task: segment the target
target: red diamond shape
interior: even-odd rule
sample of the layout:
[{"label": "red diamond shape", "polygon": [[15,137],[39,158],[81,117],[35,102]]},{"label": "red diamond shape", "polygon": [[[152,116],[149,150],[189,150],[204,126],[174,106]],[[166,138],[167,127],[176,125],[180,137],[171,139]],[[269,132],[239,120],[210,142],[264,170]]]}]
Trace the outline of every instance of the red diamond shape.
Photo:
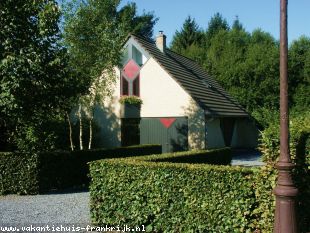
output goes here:
[{"label": "red diamond shape", "polygon": [[140,68],[133,60],[130,60],[125,66],[123,69],[123,70],[125,74],[129,79],[134,79],[138,72],[139,72]]},{"label": "red diamond shape", "polygon": [[161,123],[165,126],[163,127],[169,128],[173,123],[176,119],[177,118],[160,118]]}]

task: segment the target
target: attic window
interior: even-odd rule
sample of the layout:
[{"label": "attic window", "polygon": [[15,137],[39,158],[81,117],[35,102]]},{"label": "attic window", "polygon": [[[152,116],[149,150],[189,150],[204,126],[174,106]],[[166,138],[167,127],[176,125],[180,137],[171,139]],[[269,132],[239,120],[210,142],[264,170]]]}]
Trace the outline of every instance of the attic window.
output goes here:
[{"label": "attic window", "polygon": [[140,66],[144,65],[143,64],[142,58],[142,54],[133,44],[132,46],[132,59]]}]

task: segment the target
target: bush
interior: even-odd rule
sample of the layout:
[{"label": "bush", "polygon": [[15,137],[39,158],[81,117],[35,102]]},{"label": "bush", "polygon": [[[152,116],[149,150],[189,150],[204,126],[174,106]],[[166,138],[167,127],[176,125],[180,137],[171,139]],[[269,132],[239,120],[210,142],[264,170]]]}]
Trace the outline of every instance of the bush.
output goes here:
[{"label": "bush", "polygon": [[58,189],[75,186],[88,185],[89,181],[89,167],[87,163],[95,160],[111,158],[120,158],[132,156],[140,156],[152,154],[154,153],[159,154],[162,150],[160,145],[136,145],[138,146],[123,147],[108,149],[101,149],[77,151],[69,152],[65,151],[61,152],[49,152],[40,154],[40,188],[42,192],[51,189],[51,188]]},{"label": "bush", "polygon": [[66,151],[46,152],[37,154],[17,153],[0,153],[0,170],[1,168],[0,194],[18,193],[19,194],[35,194],[52,189],[56,189],[67,188],[75,186],[87,185],[89,181],[89,169],[87,163],[94,160],[110,158],[117,158],[140,155],[139,156],[157,153],[161,153],[161,145],[140,145],[138,146],[124,147],[120,148],[70,152]]},{"label": "bush", "polygon": [[[290,121],[290,151],[292,161],[295,165],[292,176],[295,184],[299,191],[296,202],[297,206],[298,224],[300,232],[310,232],[310,189],[309,185],[310,181],[310,156],[309,152],[310,130],[310,111],[301,116],[292,117]],[[271,190],[275,187],[277,174],[275,166],[277,160],[279,156],[279,124],[271,124],[268,128],[263,131],[260,145],[260,149],[263,155],[263,160],[267,165],[262,168],[258,184],[257,194],[260,198],[260,205],[256,212],[262,214],[260,225],[262,229],[267,230],[271,232],[273,228],[273,224],[275,204],[275,199],[271,192]]]},{"label": "bush", "polygon": [[143,102],[139,97],[135,96],[124,96],[120,98],[119,102],[122,104],[140,105],[144,104],[143,103]]},{"label": "bush", "polygon": [[161,162],[182,163],[189,163],[193,164],[197,163],[200,164],[202,163],[218,165],[229,165],[231,164],[232,156],[231,149],[229,148],[220,148],[222,149],[204,150],[190,151],[184,152],[168,153],[160,155],[153,155],[145,157],[141,157],[140,159],[155,162]]},{"label": "bush", "polygon": [[114,225],[145,226],[148,232],[254,232],[256,216],[252,215],[256,205],[254,187],[253,171],[248,168],[221,166],[214,166],[202,164],[166,163],[154,162],[130,158],[97,161],[90,163],[90,173],[92,180],[90,187],[90,202],[92,223],[99,225]]},{"label": "bush", "polygon": [[38,159],[37,155],[28,154],[22,153],[0,152],[0,195],[12,193],[21,194],[37,194],[39,190],[37,175],[37,165]]}]

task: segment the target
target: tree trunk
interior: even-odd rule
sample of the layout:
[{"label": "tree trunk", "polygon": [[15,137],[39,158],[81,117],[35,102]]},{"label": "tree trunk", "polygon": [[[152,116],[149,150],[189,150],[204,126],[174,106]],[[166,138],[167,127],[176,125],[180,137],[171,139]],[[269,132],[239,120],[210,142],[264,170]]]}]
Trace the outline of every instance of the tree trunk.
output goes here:
[{"label": "tree trunk", "polygon": [[79,137],[80,146],[80,150],[83,150],[83,129],[82,114],[82,108],[80,103],[78,111],[79,123],[80,128]]},{"label": "tree trunk", "polygon": [[74,146],[72,138],[72,127],[69,115],[69,114],[66,110],[66,114],[69,127],[69,133],[70,147],[72,151],[74,150]]},{"label": "tree trunk", "polygon": [[92,146],[93,131],[92,126],[93,119],[93,115],[92,115],[89,120],[89,142],[88,149],[90,150]]}]

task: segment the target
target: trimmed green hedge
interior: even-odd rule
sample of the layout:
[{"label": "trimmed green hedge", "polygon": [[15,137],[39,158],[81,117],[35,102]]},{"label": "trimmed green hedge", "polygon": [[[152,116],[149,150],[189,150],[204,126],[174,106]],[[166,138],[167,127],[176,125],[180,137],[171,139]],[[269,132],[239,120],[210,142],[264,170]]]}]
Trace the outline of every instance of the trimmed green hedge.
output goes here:
[{"label": "trimmed green hedge", "polygon": [[39,186],[37,176],[37,169],[38,158],[36,155],[20,153],[0,152],[0,195],[12,193],[21,194],[37,194]]},{"label": "trimmed green hedge", "polygon": [[[268,129],[262,135],[261,149],[266,165],[260,168],[245,168],[226,166],[213,166],[205,164],[192,164],[179,162],[192,162],[190,153],[186,152],[119,159],[95,161],[90,163],[90,174],[92,179],[90,187],[90,196],[91,216],[94,224],[103,225],[122,225],[126,224],[132,226],[145,225],[147,232],[272,232],[274,221],[274,196],[272,191],[275,186],[276,175],[275,160],[278,155],[279,148],[277,131]],[[303,233],[310,231],[310,191],[309,187],[310,179],[309,129],[310,125],[308,121],[293,121],[292,125],[298,125],[299,131],[292,126],[291,133],[291,153],[296,167],[293,173],[293,177],[299,190],[299,194],[297,198],[297,210],[299,231]],[[199,163],[199,151],[196,159]]]},{"label": "trimmed green hedge", "polygon": [[47,152],[37,154],[15,153],[0,153],[0,194],[18,193],[19,194],[35,194],[52,189],[59,189],[88,184],[89,180],[88,174],[89,174],[88,162],[100,159],[113,158],[118,158],[132,156],[138,156],[147,155],[155,153],[161,153],[161,145],[139,145],[141,146],[136,146],[108,149],[81,151],[67,152],[69,151]]},{"label": "trimmed green hedge", "polygon": [[202,164],[167,163],[145,161],[129,158],[130,159],[103,160],[90,163],[90,173],[92,180],[90,187],[90,202],[92,223],[99,225],[123,225],[136,226],[145,225],[147,232],[253,232],[256,228],[255,216],[253,212],[257,205],[255,195],[253,170],[239,167],[218,166]]},{"label": "trimmed green hedge", "polygon": [[[290,154],[295,167],[292,174],[294,182],[299,192],[296,202],[296,209],[299,232],[304,232],[302,233],[310,232],[310,153],[310,111],[296,117],[291,117],[290,122]],[[272,124],[262,132],[260,147],[260,149],[263,155],[263,160],[266,164],[261,171],[261,176],[262,178],[258,184],[257,194],[260,199],[259,201],[260,205],[256,212],[262,216],[259,225],[263,232],[273,232],[273,224],[275,204],[275,198],[271,192],[276,185],[277,170],[275,169],[276,162],[279,156],[279,125]]]},{"label": "trimmed green hedge", "polygon": [[231,164],[232,156],[231,148],[223,148],[219,149],[207,150],[202,150],[181,152],[169,153],[159,155],[155,155],[145,156],[137,159],[155,162],[161,162],[180,163],[201,164],[203,163],[217,165],[229,165]]},{"label": "trimmed green hedge", "polygon": [[136,146],[122,147],[110,149],[102,149],[67,152],[52,152],[40,154],[40,191],[42,192],[52,188],[57,189],[81,185],[89,183],[89,167],[87,163],[95,160],[113,158],[121,158],[135,156],[142,156],[157,153],[155,154],[160,154],[162,149],[160,145],[138,145]]}]

